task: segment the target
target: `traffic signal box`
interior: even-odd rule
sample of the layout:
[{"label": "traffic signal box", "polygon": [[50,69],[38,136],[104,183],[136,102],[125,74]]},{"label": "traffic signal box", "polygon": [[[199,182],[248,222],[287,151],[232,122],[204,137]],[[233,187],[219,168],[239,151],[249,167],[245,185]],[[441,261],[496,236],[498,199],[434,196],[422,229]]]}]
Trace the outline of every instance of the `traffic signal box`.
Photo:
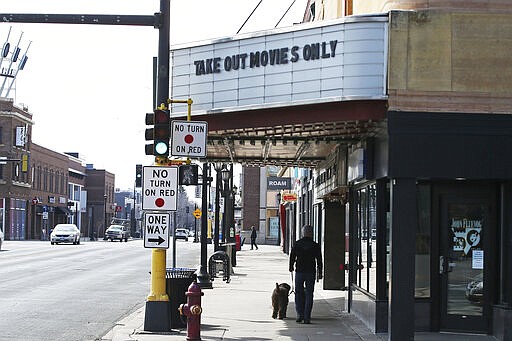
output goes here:
[{"label": "traffic signal box", "polygon": [[146,155],[152,155],[162,157],[169,157],[170,128],[170,115],[169,110],[155,109],[153,113],[146,113],[146,125],[154,126],[146,129],[145,134],[146,140],[153,140],[153,144],[146,144],[145,151]]},{"label": "traffic signal box", "polygon": [[183,165],[179,166],[179,174],[178,176],[179,180],[179,185],[198,185],[198,166],[193,164],[185,164],[187,165]]},{"label": "traffic signal box", "polygon": [[135,187],[139,188],[142,187],[143,166],[140,164],[136,164],[136,172]]}]

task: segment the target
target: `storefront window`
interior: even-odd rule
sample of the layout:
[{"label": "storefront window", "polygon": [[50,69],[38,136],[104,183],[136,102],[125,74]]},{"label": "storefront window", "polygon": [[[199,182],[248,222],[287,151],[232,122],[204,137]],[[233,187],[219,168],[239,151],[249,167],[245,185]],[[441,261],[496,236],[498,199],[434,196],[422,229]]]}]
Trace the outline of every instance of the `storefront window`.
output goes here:
[{"label": "storefront window", "polygon": [[431,199],[430,190],[430,186],[424,184],[418,186],[418,193],[417,197],[418,203],[418,225],[416,233],[416,244],[415,267],[415,297],[420,298],[430,297],[430,261],[431,231],[431,208],[430,203]]},{"label": "storefront window", "polygon": [[375,183],[366,187],[359,189],[356,193],[356,204],[358,247],[357,253],[358,269],[356,284],[363,289],[373,294],[376,294],[376,227],[377,213],[376,206],[377,196]]}]

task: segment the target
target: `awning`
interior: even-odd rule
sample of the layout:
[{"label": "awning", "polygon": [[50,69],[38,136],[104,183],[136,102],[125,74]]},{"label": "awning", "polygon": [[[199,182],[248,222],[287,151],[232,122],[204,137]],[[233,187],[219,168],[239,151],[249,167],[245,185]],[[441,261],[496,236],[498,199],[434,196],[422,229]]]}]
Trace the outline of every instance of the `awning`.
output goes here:
[{"label": "awning", "polygon": [[72,215],[72,212],[66,207],[57,206],[55,207],[55,211],[58,215],[59,213],[61,214]]}]

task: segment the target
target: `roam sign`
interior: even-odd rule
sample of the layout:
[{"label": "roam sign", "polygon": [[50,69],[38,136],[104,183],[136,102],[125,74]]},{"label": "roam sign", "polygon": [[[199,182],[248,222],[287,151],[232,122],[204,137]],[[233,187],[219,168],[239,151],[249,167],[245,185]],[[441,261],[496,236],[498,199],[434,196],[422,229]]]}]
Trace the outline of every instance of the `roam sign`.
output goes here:
[{"label": "roam sign", "polygon": [[143,168],[143,184],[142,191],[143,195],[142,206],[142,210],[167,211],[176,211],[177,209],[178,172],[178,167],[169,167],[147,166]]}]

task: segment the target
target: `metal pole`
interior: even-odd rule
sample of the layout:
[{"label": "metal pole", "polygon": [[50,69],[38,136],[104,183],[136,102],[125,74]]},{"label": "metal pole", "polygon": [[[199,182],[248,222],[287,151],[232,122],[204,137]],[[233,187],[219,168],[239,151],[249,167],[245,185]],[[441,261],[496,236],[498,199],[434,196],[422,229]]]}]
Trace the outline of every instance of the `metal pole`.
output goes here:
[{"label": "metal pole", "polygon": [[219,249],[219,237],[220,215],[219,217],[220,211],[220,200],[222,181],[220,170],[221,168],[219,167],[215,168],[216,172],[216,184],[215,193],[216,191],[215,200],[215,220],[214,225],[215,223],[214,242],[214,251],[218,251]]},{"label": "metal pole", "polygon": [[208,214],[208,185],[209,179],[208,174],[209,166],[208,162],[203,164],[202,189],[202,204],[201,227],[201,235],[200,239],[201,243],[201,261],[199,273],[197,275],[197,282],[202,289],[212,288],[212,283],[209,275],[207,269],[207,236]]},{"label": "metal pole", "polygon": [[[169,297],[166,291],[166,249],[152,249],[151,280],[151,289],[147,299],[146,305],[144,327],[145,331],[170,331],[169,304]],[[157,73],[157,107],[163,104],[167,107],[169,96],[169,72],[170,34],[170,0],[160,0],[161,24],[159,28],[158,58]],[[160,165],[162,160],[158,157],[155,157],[155,163]]]},{"label": "metal pole", "polygon": [[106,231],[107,227],[107,198],[108,198],[106,194],[104,196],[104,232]]},{"label": "metal pole", "polygon": [[[196,243],[198,242],[197,233],[197,218],[195,218],[194,221],[194,238],[193,242]],[[197,210],[197,203],[195,203],[195,210],[193,211]]]}]

